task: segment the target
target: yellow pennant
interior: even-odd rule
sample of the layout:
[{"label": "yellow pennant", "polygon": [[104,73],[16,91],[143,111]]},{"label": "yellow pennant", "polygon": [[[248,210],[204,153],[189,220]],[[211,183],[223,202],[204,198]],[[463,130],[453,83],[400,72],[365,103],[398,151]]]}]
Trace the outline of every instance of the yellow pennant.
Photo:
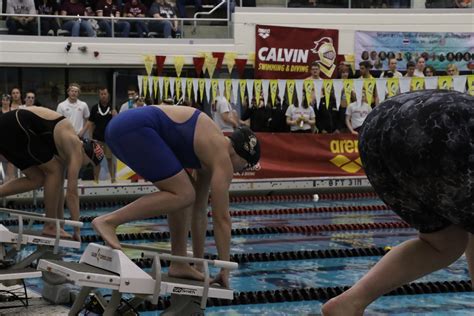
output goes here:
[{"label": "yellow pennant", "polygon": [[260,80],[255,80],[254,82],[255,94],[256,104],[258,105],[259,103],[262,91],[262,81]]},{"label": "yellow pennant", "polygon": [[164,89],[163,99],[168,98],[168,91],[170,82],[169,77],[164,77],[163,82],[163,91]]},{"label": "yellow pennant", "polygon": [[198,80],[198,85],[200,97],[200,101],[202,101],[204,96],[205,86],[205,79],[201,78],[199,79]]},{"label": "yellow pennant", "polygon": [[[158,77],[156,76],[151,77],[153,78],[153,82],[154,96],[155,99],[159,99],[161,98],[157,97],[158,85]],[[161,94],[161,91],[160,92]]]},{"label": "yellow pennant", "polygon": [[412,77],[411,82],[411,91],[416,91],[425,89],[424,88],[424,83],[425,79],[422,77]]},{"label": "yellow pennant", "polygon": [[152,71],[155,60],[155,56],[150,54],[146,55],[143,55],[143,60],[146,70],[148,76],[150,76]]},{"label": "yellow pennant", "polygon": [[272,104],[272,106],[275,106],[276,98],[278,90],[278,80],[270,80],[270,92]]},{"label": "yellow pennant", "polygon": [[181,98],[181,93],[182,85],[181,78],[177,77],[179,78],[176,78],[175,82],[175,86],[176,96],[178,100]]},{"label": "yellow pennant", "polygon": [[290,105],[293,104],[293,99],[295,87],[295,81],[293,80],[289,80],[288,79],[287,84],[288,102]]},{"label": "yellow pennant", "polygon": [[346,100],[349,105],[351,102],[351,100],[352,92],[354,88],[354,84],[353,79],[344,79],[343,82],[343,87]]},{"label": "yellow pennant", "polygon": [[314,83],[312,79],[308,79],[303,82],[305,94],[308,105],[311,103],[311,98],[314,92]]},{"label": "yellow pennant", "polygon": [[214,101],[217,95],[218,85],[218,80],[214,79],[212,80],[211,80],[212,102]]},{"label": "yellow pennant", "polygon": [[176,72],[178,77],[180,77],[185,61],[184,57],[182,56],[174,56],[174,64]]},{"label": "yellow pennant", "polygon": [[332,91],[333,84],[332,80],[326,79],[323,80],[323,85],[325,93],[326,108],[328,109],[329,107],[329,102],[331,94],[331,89]]},{"label": "yellow pennant", "polygon": [[218,58],[210,57],[211,58],[206,58],[205,65],[207,62],[207,67],[208,73],[210,78],[214,78],[213,77],[215,70],[217,64]]},{"label": "yellow pennant", "polygon": [[372,78],[368,79],[363,79],[363,81],[364,89],[366,93],[366,97],[368,105],[372,106],[372,101],[374,96],[374,92],[376,83],[376,79],[375,78]]},{"label": "yellow pennant", "polygon": [[355,55],[353,54],[346,54],[348,55],[344,55],[345,62],[349,64],[351,68],[352,73],[355,73]]},{"label": "yellow pennant", "polygon": [[[243,79],[239,81],[240,92],[241,102],[242,103],[244,102],[245,98],[246,84],[246,80],[243,80]],[[250,102],[252,100],[248,100],[250,104]],[[248,106],[250,105],[249,103]]]},{"label": "yellow pennant", "polygon": [[[193,84],[193,79],[191,78],[186,78],[186,88],[188,97],[190,100],[192,96]],[[198,97],[194,96],[194,100],[195,99]]]},{"label": "yellow pennant", "polygon": [[144,92],[143,96],[145,97],[147,96],[148,88],[148,78],[147,76],[143,76],[143,94]]},{"label": "yellow pennant", "polygon": [[235,60],[237,57],[237,53],[233,52],[226,52],[224,56],[224,61],[227,66],[229,74],[231,74],[234,66],[235,64]]},{"label": "yellow pennant", "polygon": [[388,96],[391,97],[392,97],[398,94],[399,92],[399,78],[388,78],[387,80],[387,84]]},{"label": "yellow pennant", "polygon": [[231,102],[232,88],[232,80],[228,79],[226,80],[225,81],[225,93],[226,99],[230,102]]},{"label": "yellow pennant", "polygon": [[442,76],[438,77],[438,88],[441,89],[452,90],[453,86],[453,78],[450,76]]},{"label": "yellow pennant", "polygon": [[202,73],[205,73],[207,70],[207,60],[208,58],[212,58],[212,54],[203,52],[199,52],[201,53],[198,53],[198,57],[203,57],[204,59],[204,61],[202,69]]},{"label": "yellow pennant", "polygon": [[474,96],[474,75],[469,75],[467,76],[468,90],[467,88],[468,93],[472,96]]}]

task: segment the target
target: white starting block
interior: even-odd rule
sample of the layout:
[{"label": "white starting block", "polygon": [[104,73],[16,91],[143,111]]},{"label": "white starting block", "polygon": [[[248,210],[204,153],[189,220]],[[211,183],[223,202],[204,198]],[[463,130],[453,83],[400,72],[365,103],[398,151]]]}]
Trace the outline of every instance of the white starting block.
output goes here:
[{"label": "white starting block", "polygon": [[[109,247],[91,243],[87,247],[78,263],[55,260],[39,260],[38,270],[50,272],[63,276],[76,285],[81,286],[81,290],[68,315],[77,315],[82,309],[86,299],[91,291],[97,288],[112,289],[112,296],[108,303],[101,299],[105,306],[104,315],[114,315],[116,310],[120,303],[122,293],[130,293],[140,298],[152,296],[152,302],[157,305],[160,294],[175,294],[198,298],[200,302],[199,306],[201,310],[205,309],[208,298],[214,298],[233,299],[233,290],[223,288],[219,286],[210,285],[208,265],[211,264],[217,267],[233,270],[238,267],[238,263],[176,256],[154,252],[153,259],[152,273],[147,273],[138,267],[120,250],[116,250]],[[169,277],[161,273],[160,259],[173,261],[201,263],[204,267],[205,280],[203,282]],[[128,245],[129,248],[140,249],[148,251],[152,248]]]}]

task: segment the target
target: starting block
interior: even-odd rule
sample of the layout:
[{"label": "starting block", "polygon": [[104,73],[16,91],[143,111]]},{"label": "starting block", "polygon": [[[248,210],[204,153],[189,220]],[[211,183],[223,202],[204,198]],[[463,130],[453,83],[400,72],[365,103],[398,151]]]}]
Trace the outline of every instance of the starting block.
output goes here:
[{"label": "starting block", "polygon": [[[193,304],[198,307],[200,314],[206,308],[207,298],[214,298],[233,299],[233,290],[214,285],[210,285],[209,264],[222,268],[233,270],[238,267],[238,263],[216,260],[209,260],[177,256],[153,252],[153,264],[151,273],[147,273],[137,266],[121,251],[97,244],[91,243],[86,248],[79,262],[67,262],[56,260],[40,260],[37,269],[41,271],[49,272],[60,275],[82,288],[68,315],[77,315],[83,308],[85,301],[93,290],[100,288],[112,289],[112,295],[108,303],[99,295],[98,299],[104,307],[104,315],[114,315],[121,301],[122,293],[134,294],[134,304],[152,295],[152,303],[157,305],[160,294],[169,294],[188,297],[187,303],[190,297],[196,299],[198,304]],[[169,277],[161,272],[160,259],[190,263],[199,263],[203,265],[205,278],[204,282]],[[186,315],[182,312],[175,313],[169,311],[168,315]],[[144,249],[139,246],[127,245],[127,247],[137,249]],[[152,248],[146,247],[148,251]]]}]

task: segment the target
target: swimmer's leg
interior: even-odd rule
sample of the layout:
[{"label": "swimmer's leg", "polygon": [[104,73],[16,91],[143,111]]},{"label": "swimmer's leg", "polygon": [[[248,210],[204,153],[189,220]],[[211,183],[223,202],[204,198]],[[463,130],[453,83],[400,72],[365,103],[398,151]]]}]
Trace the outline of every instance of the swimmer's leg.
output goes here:
[{"label": "swimmer's leg", "polygon": [[421,232],[417,238],[405,242],[395,247],[389,252],[361,279],[347,291],[323,305],[322,310],[324,316],[337,315],[362,315],[366,307],[377,298],[390,291],[402,285],[447,266],[460,257],[466,248],[469,233],[456,226],[452,225],[442,230],[427,234]]},{"label": "swimmer's leg", "polygon": [[0,197],[4,197],[16,194],[27,192],[42,187],[45,179],[45,176],[42,170],[37,166],[33,166],[21,171],[25,174],[25,177],[21,177],[7,182],[0,186]]},{"label": "swimmer's leg", "polygon": [[469,236],[469,241],[467,245],[465,253],[468,264],[469,271],[471,280],[471,284],[473,291],[474,289],[474,234],[470,233]]}]

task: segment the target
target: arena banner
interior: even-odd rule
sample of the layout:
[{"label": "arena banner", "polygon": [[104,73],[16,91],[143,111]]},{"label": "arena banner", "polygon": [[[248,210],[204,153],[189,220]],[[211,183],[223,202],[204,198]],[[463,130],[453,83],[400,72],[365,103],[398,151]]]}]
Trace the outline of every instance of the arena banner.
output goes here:
[{"label": "arena banner", "polygon": [[338,48],[338,30],[326,29],[316,29],[261,25],[256,25],[255,79],[302,79],[309,76],[309,64],[314,61],[319,61],[321,68],[321,76],[324,78],[333,78],[336,74],[336,63]]},{"label": "arena banner", "polygon": [[[280,133],[258,133],[257,137],[261,143],[261,160],[255,167],[241,174],[234,174],[235,178],[258,179],[275,178],[351,176],[359,176],[364,175],[359,155],[357,137],[351,134],[302,134]],[[119,161],[117,168],[117,178],[122,180],[131,179],[136,181],[139,177],[128,167]]]},{"label": "arena banner", "polygon": [[468,32],[458,33],[450,32],[373,32],[359,31],[355,33],[355,43],[356,69],[360,61],[367,60],[371,62],[375,69],[379,70],[388,68],[388,60],[395,57],[398,61],[398,70],[406,70],[406,62],[411,61],[415,62],[419,56],[424,57],[427,65],[431,65],[438,71],[445,71],[448,64],[455,64],[460,71],[470,70],[474,70],[474,32]]}]

